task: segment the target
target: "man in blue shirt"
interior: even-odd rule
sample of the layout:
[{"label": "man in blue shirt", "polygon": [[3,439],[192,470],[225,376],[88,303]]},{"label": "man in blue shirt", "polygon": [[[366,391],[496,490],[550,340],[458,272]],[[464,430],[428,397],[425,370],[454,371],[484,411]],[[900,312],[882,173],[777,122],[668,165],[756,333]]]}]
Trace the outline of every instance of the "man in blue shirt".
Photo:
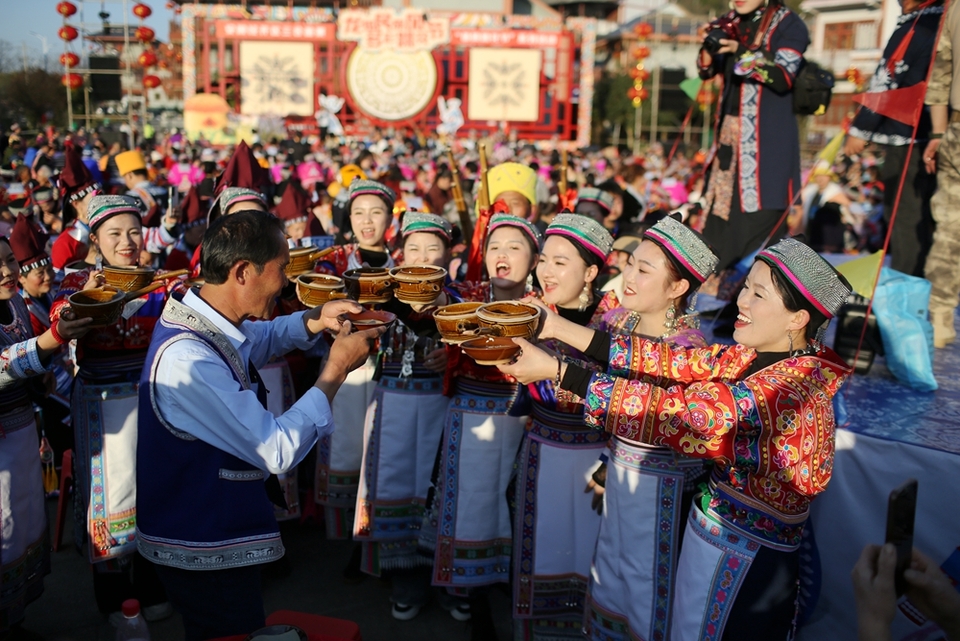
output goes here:
[{"label": "man in blue shirt", "polygon": [[[265,624],[259,565],[279,559],[285,553],[267,490],[270,475],[285,472],[297,465],[321,437],[334,431],[330,403],[348,373],[366,361],[372,343],[383,329],[353,332],[341,315],[362,310],[353,301],[335,301],[311,310],[269,320],[277,297],[287,281],[284,269],[290,258],[280,221],[264,211],[246,210],[216,220],[204,236],[201,259],[205,284],[188,292],[181,301],[170,300],[155,328],[141,379],[138,452],[138,547],[141,554],[154,563],[171,602],[182,615],[188,641],[250,633]],[[310,348],[324,330],[338,334],[316,384],[279,418],[266,409],[266,391],[256,368],[293,349]]]}]

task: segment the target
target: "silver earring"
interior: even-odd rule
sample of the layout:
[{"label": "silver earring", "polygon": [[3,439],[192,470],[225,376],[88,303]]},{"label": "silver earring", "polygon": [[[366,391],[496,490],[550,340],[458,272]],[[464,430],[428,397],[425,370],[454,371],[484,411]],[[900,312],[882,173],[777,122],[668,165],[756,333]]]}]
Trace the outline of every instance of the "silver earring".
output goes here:
[{"label": "silver earring", "polygon": [[586,310],[590,302],[590,288],[589,283],[585,283],[582,291],[579,297],[579,304],[578,311],[582,312]]},{"label": "silver earring", "polygon": [[667,311],[665,319],[664,326],[668,332],[672,332],[676,330],[677,325],[676,314],[676,307],[672,302],[670,306]]},{"label": "silver earring", "polygon": [[529,273],[526,279],[525,293],[529,294],[533,289],[533,274]]},{"label": "silver earring", "polygon": [[792,356],[794,351],[794,347],[792,335],[788,333],[789,344],[789,348],[788,353]]}]

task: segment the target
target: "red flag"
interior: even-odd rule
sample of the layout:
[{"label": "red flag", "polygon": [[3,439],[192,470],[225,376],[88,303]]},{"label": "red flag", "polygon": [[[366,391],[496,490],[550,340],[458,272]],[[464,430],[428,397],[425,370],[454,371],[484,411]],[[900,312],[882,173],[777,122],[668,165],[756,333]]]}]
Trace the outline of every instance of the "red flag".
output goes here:
[{"label": "red flag", "polygon": [[922,82],[915,85],[898,89],[879,92],[869,92],[855,95],[852,99],[865,107],[879,114],[911,126],[917,123],[922,112],[927,83]]},{"label": "red flag", "polygon": [[487,229],[492,213],[492,208],[481,208],[478,212],[478,217],[470,247],[467,270],[465,277],[465,281],[477,283],[482,282],[484,262],[484,253]]}]

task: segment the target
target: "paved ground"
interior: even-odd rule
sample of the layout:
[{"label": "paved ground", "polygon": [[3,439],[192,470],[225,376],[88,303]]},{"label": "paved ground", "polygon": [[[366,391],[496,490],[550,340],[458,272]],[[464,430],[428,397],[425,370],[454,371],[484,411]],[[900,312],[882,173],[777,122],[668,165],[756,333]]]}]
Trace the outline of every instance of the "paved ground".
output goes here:
[{"label": "paved ground", "polygon": [[[285,568],[278,567],[264,573],[264,593],[267,612],[288,609],[351,620],[359,623],[364,641],[466,641],[470,639],[469,624],[455,621],[435,603],[428,605],[417,618],[406,622],[395,621],[390,615],[389,583],[370,577],[355,585],[346,585],[340,577],[352,549],[352,544],[344,541],[326,541],[322,527],[311,522],[305,524],[285,524],[283,538],[289,562]],[[80,556],[72,544],[71,524],[67,524],[64,539],[65,545],[52,556],[52,573],[46,578],[44,595],[28,607],[24,625],[17,638],[26,641],[114,641],[115,631],[98,612],[93,596],[91,574],[84,557]],[[500,640],[507,641],[512,637],[508,594],[494,589],[490,598]],[[179,617],[175,615],[171,619],[149,624],[152,641],[180,641],[183,637]],[[56,501],[48,501],[51,530],[54,522]]]}]

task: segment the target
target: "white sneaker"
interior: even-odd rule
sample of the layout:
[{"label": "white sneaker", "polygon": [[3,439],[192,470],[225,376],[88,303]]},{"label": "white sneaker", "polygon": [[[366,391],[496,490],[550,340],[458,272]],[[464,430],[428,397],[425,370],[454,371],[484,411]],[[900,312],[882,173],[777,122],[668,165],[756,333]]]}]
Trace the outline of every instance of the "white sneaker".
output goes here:
[{"label": "white sneaker", "polygon": [[422,608],[422,605],[409,605],[398,603],[394,603],[393,605],[391,614],[395,619],[403,621],[410,620],[416,617]]},{"label": "white sneaker", "polygon": [[162,620],[168,618],[173,615],[174,610],[169,602],[164,602],[159,604],[144,607],[142,611],[143,616],[146,621],[151,622]]}]

